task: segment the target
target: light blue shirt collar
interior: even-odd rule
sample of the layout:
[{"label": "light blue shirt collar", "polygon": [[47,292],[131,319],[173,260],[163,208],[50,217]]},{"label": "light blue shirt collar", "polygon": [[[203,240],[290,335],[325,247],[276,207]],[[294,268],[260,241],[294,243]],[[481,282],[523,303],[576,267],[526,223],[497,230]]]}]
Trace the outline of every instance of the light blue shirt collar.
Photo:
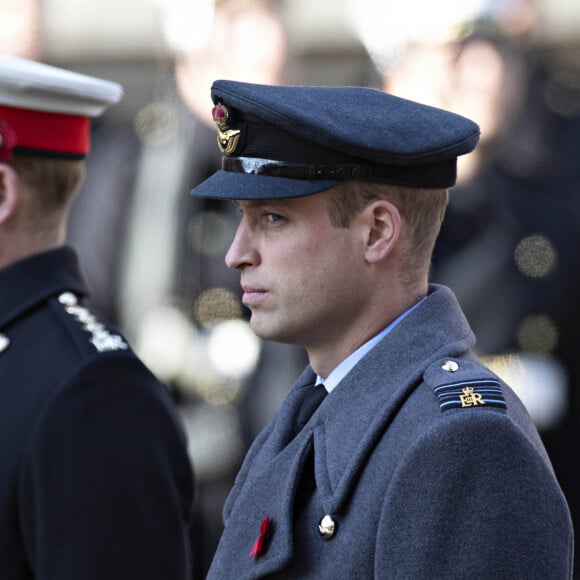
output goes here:
[{"label": "light blue shirt collar", "polygon": [[324,378],[317,374],[316,385],[323,383],[326,389],[329,393],[333,390],[358,362],[387,335],[407,316],[422,303],[425,298],[423,298],[409,309],[393,321],[385,328],[357,349],[332,370],[328,377]]}]

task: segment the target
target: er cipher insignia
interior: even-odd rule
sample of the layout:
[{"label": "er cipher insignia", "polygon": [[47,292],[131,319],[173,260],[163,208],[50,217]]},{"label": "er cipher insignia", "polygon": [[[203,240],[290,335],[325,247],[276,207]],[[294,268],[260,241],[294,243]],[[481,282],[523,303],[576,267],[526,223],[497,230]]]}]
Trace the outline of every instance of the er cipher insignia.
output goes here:
[{"label": "er cipher insignia", "polygon": [[506,408],[505,400],[499,382],[493,379],[471,380],[473,381],[458,382],[441,385],[434,390],[439,399],[440,409],[445,410],[459,408],[465,408],[484,407],[489,406],[493,407]]}]

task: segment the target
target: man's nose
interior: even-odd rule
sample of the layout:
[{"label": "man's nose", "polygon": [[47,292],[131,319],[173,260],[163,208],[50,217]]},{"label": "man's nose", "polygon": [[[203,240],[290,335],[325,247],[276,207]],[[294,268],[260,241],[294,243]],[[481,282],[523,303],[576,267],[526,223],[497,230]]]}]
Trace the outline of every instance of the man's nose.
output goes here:
[{"label": "man's nose", "polygon": [[243,221],[237,227],[236,233],[225,257],[225,262],[228,267],[232,269],[239,269],[248,265],[255,265],[258,261],[258,254],[254,246],[251,242],[251,235]]}]

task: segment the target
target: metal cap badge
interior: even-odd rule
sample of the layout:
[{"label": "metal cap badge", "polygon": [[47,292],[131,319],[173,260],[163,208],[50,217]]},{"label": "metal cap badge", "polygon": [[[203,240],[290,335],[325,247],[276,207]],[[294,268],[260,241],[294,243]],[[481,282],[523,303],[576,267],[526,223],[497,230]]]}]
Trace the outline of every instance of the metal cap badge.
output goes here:
[{"label": "metal cap badge", "polygon": [[223,104],[219,103],[212,108],[212,117],[218,129],[217,141],[220,148],[224,155],[228,156],[232,155],[236,148],[240,137],[240,130],[231,129],[228,123],[229,117],[230,115],[228,109]]}]

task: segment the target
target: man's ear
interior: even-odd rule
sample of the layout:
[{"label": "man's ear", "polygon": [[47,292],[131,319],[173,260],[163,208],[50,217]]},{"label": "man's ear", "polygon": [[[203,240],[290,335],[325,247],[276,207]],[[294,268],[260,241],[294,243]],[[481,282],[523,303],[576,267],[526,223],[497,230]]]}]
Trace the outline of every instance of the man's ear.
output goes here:
[{"label": "man's ear", "polygon": [[6,222],[14,213],[19,200],[19,179],[15,170],[9,165],[4,163],[0,163],[0,224]]},{"label": "man's ear", "polygon": [[386,200],[376,200],[368,205],[363,211],[368,233],[366,245],[365,257],[369,263],[376,263],[383,260],[392,253],[398,242],[401,233],[402,221],[400,213],[396,206]]}]

